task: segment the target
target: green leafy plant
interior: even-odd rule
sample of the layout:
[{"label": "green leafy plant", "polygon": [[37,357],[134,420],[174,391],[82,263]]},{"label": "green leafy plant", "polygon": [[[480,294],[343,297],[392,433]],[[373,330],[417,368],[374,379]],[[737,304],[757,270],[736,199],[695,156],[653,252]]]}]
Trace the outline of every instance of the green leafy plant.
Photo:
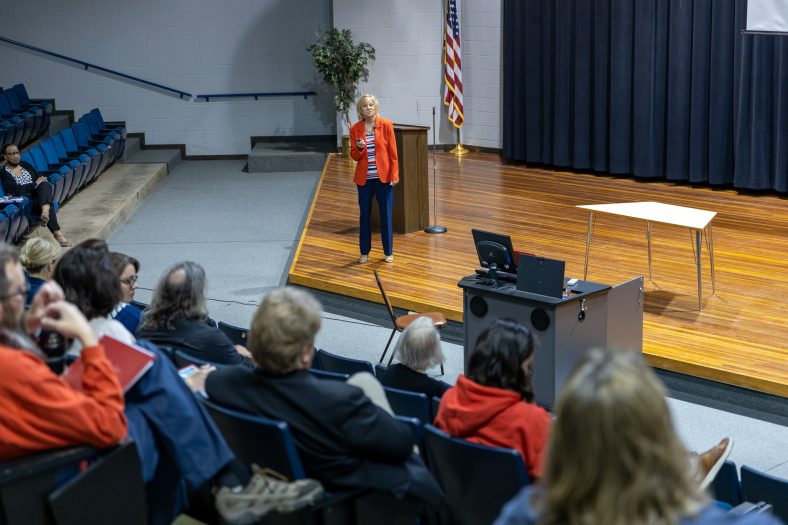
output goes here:
[{"label": "green leafy plant", "polygon": [[319,41],[307,47],[307,51],[311,53],[315,66],[326,84],[334,89],[334,103],[336,111],[342,115],[349,129],[350,125],[349,110],[355,103],[357,88],[359,81],[368,79],[368,64],[375,59],[375,48],[369,44],[362,42],[357,44],[353,41],[351,31],[347,29],[339,30],[333,28],[319,35]]}]

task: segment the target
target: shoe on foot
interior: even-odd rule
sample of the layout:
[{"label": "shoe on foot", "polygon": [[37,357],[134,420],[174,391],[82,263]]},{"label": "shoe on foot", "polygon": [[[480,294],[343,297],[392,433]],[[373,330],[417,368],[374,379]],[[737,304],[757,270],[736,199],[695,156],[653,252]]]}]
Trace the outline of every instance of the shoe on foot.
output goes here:
[{"label": "shoe on foot", "polygon": [[701,490],[705,489],[715,478],[720,469],[731,453],[733,442],[732,438],[726,437],[713,447],[705,452],[698,454],[693,453],[692,456],[696,463],[696,477],[699,482],[699,486]]},{"label": "shoe on foot", "polygon": [[71,247],[72,243],[67,239],[64,236],[60,235],[61,236],[56,236],[55,239],[61,247]]},{"label": "shoe on foot", "polygon": [[364,254],[360,256],[358,260],[358,263],[363,264],[368,262],[368,255]]},{"label": "shoe on foot", "polygon": [[281,475],[269,469],[260,469],[257,465],[252,465],[253,475],[249,483],[240,492],[234,492],[225,486],[217,492],[215,503],[217,510],[227,524],[234,525],[244,525],[254,523],[272,510],[282,513],[292,512],[312,503],[322,496],[324,491],[323,487],[318,481],[310,479],[304,479],[293,481],[288,481]]},{"label": "shoe on foot", "polygon": [[384,261],[387,263],[393,263],[394,260],[393,255],[387,255],[384,257]]},{"label": "shoe on foot", "polygon": [[41,213],[40,216],[39,223],[42,225],[47,225],[49,220],[49,215],[45,213]]}]

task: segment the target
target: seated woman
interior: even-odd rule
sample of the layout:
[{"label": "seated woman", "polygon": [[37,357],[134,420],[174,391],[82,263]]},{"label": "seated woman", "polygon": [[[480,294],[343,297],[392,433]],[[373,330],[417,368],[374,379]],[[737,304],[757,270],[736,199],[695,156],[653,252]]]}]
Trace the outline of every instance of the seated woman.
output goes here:
[{"label": "seated woman", "polygon": [[130,256],[121,253],[111,252],[110,255],[111,261],[116,273],[119,276],[123,298],[113,309],[110,313],[109,317],[118,321],[132,334],[136,332],[139,326],[143,312],[138,308],[130,304],[133,300],[137,285],[138,273],[140,265],[138,260]]},{"label": "seated woman", "polygon": [[118,322],[106,317],[121,298],[120,282],[111,263],[107,244],[100,240],[88,240],[69,250],[58,262],[52,279],[61,286],[67,300],[75,304],[90,321],[91,326],[98,337],[109,335],[128,343],[143,346],[156,356],[154,364],[125,395],[125,411],[130,435],[136,442],[142,463],[150,524],[170,524],[187,505],[186,488],[196,489],[209,482],[220,487],[216,504],[225,521],[247,523],[244,519],[261,515],[278,505],[270,499],[287,491],[289,503],[302,506],[315,498],[318,485],[313,480],[300,480],[289,487],[264,475],[251,476],[244,466],[237,462],[213,422],[180,377],[171,362],[153,345],[137,340]]},{"label": "seated woman", "polygon": [[384,386],[422,393],[426,394],[430,400],[434,397],[440,398],[451,385],[427,376],[426,369],[443,364],[444,358],[440,345],[440,337],[431,319],[422,317],[413,322],[405,329],[398,342],[394,353],[398,356],[399,362],[388,368],[381,382]]},{"label": "seated woman", "polygon": [[208,316],[205,304],[206,275],[204,270],[199,264],[192,262],[181,262],[170,267],[157,285],[151,305],[144,313],[137,335],[158,344],[170,346],[183,351],[191,357],[217,364],[228,365],[246,363],[250,363],[250,353],[241,345],[234,345]]},{"label": "seated woman", "polygon": [[576,525],[592,523],[616,525],[662,524],[695,525],[717,524],[778,525],[780,520],[766,514],[731,515],[718,508],[699,487],[696,473],[690,468],[685,451],[674,429],[665,397],[665,390],[638,353],[593,350],[574,372],[564,387],[556,406],[557,418],[551,433],[547,458],[539,485],[531,485],[522,491],[504,507],[495,525],[554,525]]},{"label": "seated woman", "polygon": [[60,247],[55,240],[47,236],[41,237],[31,237],[26,241],[21,250],[20,260],[25,270],[28,290],[25,306],[29,308],[33,298],[43,283],[50,279],[54,268],[60,253]]},{"label": "seated woman", "polygon": [[41,225],[47,225],[57,242],[63,247],[70,247],[71,243],[62,235],[53,204],[53,189],[46,177],[40,176],[32,165],[21,161],[19,148],[14,143],[4,146],[3,152],[6,163],[0,173],[0,181],[6,195],[17,197],[28,197],[32,203],[32,212],[34,216],[39,216]]},{"label": "seated woman", "polygon": [[530,478],[535,479],[541,476],[547,439],[553,419],[548,412],[534,403],[530,366],[534,357],[535,342],[533,336],[525,326],[513,320],[497,320],[481,333],[469,358],[466,375],[460,375],[455,386],[447,391],[443,396],[434,425],[452,436],[495,447],[511,448],[520,452]]}]

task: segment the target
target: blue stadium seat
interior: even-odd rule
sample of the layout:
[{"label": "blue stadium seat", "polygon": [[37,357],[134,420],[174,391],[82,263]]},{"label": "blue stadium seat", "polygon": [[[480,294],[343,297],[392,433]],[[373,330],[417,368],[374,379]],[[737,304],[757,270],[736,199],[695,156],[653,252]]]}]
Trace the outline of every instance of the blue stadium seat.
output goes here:
[{"label": "blue stadium seat", "polygon": [[0,119],[4,128],[6,128],[5,145],[10,144],[16,144],[20,146],[25,143],[30,134],[30,130],[28,130],[28,126],[32,126],[32,122],[28,123],[28,119],[14,113],[11,108],[10,104],[4,92],[0,92]]},{"label": "blue stadium seat", "polygon": [[723,464],[712,483],[711,487],[715,500],[729,504],[732,508],[743,502],[741,486],[738,475],[737,468],[734,462],[728,460]]},{"label": "blue stadium seat", "polygon": [[114,161],[117,156],[115,152],[117,147],[119,147],[120,135],[119,133],[112,131],[105,133],[101,133],[93,130],[97,129],[97,125],[93,117],[90,113],[87,113],[79,118],[78,122],[84,124],[87,128],[88,133],[92,142],[91,143],[96,145],[101,144],[106,145],[110,152],[110,163]]},{"label": "blue stadium seat", "polygon": [[0,242],[8,242],[8,236],[11,226],[11,222],[7,216],[0,212]]},{"label": "blue stadium seat", "polygon": [[26,152],[32,160],[31,164],[35,167],[39,175],[46,177],[52,186],[53,190],[53,200],[56,206],[61,200],[66,182],[70,183],[73,176],[73,170],[68,166],[61,164],[49,165],[44,152],[40,145],[36,145],[29,148]]},{"label": "blue stadium seat", "polygon": [[25,87],[23,84],[16,84],[8,91],[14,91],[24,107],[40,107],[43,111],[43,121],[41,125],[41,130],[46,131],[48,130],[52,112],[54,108],[52,102],[43,99],[39,100],[31,100],[29,97]]},{"label": "blue stadium seat", "polygon": [[35,138],[43,132],[42,123],[43,125],[43,110],[38,107],[25,107],[20,100],[17,94],[14,90],[9,89],[3,92],[6,96],[13,112],[19,115],[28,115],[32,117],[32,127],[28,140]]},{"label": "blue stadium seat", "polygon": [[325,371],[350,375],[360,372],[367,372],[374,375],[374,371],[371,363],[367,361],[343,357],[326,351],[321,349],[316,350],[315,361],[320,365],[312,367]]},{"label": "blue stadium seat", "polygon": [[763,501],[772,505],[774,514],[784,522],[788,522],[788,480],[782,479],[756,470],[746,466],[741,466],[741,483],[744,500],[751,502],[758,502]]},{"label": "blue stadium seat", "polygon": [[310,373],[316,377],[323,379],[339,381],[343,382],[348,380],[350,376],[347,374],[332,372],[311,368]]},{"label": "blue stadium seat", "polygon": [[217,324],[218,328],[227,336],[234,345],[240,345],[246,347],[247,341],[248,330],[219,321]]},{"label": "blue stadium seat", "polygon": [[432,422],[431,413],[429,402],[426,394],[414,392],[388,387],[383,387],[390,405],[396,415],[418,419],[423,424],[428,424]]},{"label": "blue stadium seat", "polygon": [[429,424],[424,429],[424,441],[429,467],[443,488],[448,500],[453,523],[459,525],[473,525],[483,523],[493,523],[504,504],[517,494],[529,481],[523,460],[517,451],[509,449],[495,448],[473,443],[452,437]]},{"label": "blue stadium seat", "polygon": [[99,166],[89,182],[96,179],[109,165],[111,158],[111,152],[107,145],[102,142],[95,141],[91,138],[89,130],[86,124],[78,122],[71,126],[78,146],[81,150],[86,151],[95,150],[99,156]]},{"label": "blue stadium seat", "polygon": [[78,161],[66,158],[63,162],[58,155],[53,139],[50,138],[43,141],[38,144],[50,169],[58,169],[62,167],[68,168],[68,172],[64,174],[64,183],[60,189],[56,189],[55,200],[61,203],[65,201],[68,196],[68,191],[73,184],[74,177],[80,177],[84,166]]},{"label": "blue stadium seat", "polygon": [[73,128],[67,128],[58,132],[69,158],[78,158],[84,163],[89,164],[86,168],[84,177],[81,181],[77,191],[94,179],[100,166],[101,159],[101,155],[96,149],[90,148],[84,150],[79,147],[74,132]]},{"label": "blue stadium seat", "polygon": [[62,135],[59,133],[52,136],[50,140],[55,149],[57,156],[62,163],[68,163],[74,170],[74,175],[72,181],[71,186],[64,191],[66,194],[65,198],[67,199],[74,195],[83,184],[91,168],[91,160],[88,155],[80,154],[75,154],[70,156],[65,147]]}]

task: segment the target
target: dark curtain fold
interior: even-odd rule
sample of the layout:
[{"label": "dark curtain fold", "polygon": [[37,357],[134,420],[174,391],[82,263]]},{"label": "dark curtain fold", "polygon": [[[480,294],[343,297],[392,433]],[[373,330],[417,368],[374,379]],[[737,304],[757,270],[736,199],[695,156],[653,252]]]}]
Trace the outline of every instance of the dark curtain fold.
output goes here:
[{"label": "dark curtain fold", "polygon": [[503,156],[510,160],[653,178],[732,185],[741,189],[788,191],[788,36],[742,35],[746,0],[504,0],[503,61],[504,68],[503,103]]}]

